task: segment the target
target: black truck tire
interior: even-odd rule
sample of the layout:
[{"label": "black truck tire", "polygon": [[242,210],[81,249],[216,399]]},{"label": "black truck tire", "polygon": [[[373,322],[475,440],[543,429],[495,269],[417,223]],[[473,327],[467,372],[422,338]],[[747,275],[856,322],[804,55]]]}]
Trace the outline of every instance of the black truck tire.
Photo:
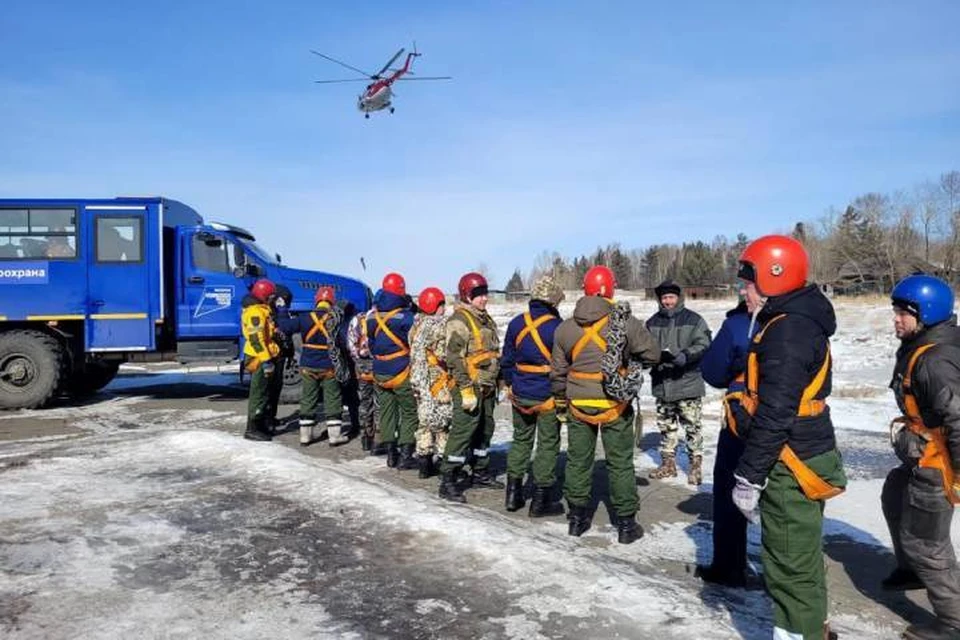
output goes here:
[{"label": "black truck tire", "polygon": [[54,395],[58,388],[62,371],[63,351],[61,345],[55,337],[36,330],[13,330],[0,333],[0,409],[38,408],[46,404]]},{"label": "black truck tire", "polygon": [[67,392],[75,397],[83,397],[92,395],[106,386],[117,376],[121,362],[88,362],[72,374],[66,388]]},{"label": "black truck tire", "polygon": [[298,361],[297,357],[287,358],[285,365],[283,376],[283,385],[280,396],[280,404],[299,404],[301,395],[302,379],[299,370]]}]

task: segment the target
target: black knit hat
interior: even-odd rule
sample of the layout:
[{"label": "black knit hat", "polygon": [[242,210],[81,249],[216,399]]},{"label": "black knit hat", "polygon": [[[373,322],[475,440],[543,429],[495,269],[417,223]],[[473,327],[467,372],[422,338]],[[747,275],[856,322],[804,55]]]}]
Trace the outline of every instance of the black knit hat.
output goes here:
[{"label": "black knit hat", "polygon": [[666,294],[673,294],[679,297],[681,294],[681,287],[677,284],[670,280],[666,280],[657,286],[654,291],[657,298],[661,298]]}]

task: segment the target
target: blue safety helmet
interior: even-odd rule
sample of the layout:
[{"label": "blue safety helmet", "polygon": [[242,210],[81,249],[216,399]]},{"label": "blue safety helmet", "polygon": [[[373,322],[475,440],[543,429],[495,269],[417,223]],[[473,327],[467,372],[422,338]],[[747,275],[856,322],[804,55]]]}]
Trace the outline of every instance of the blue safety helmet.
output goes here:
[{"label": "blue safety helmet", "polygon": [[950,286],[942,280],[934,276],[918,274],[904,278],[894,287],[891,297],[894,306],[903,308],[918,318],[923,325],[930,326],[946,321],[953,315],[954,301],[954,294]]}]

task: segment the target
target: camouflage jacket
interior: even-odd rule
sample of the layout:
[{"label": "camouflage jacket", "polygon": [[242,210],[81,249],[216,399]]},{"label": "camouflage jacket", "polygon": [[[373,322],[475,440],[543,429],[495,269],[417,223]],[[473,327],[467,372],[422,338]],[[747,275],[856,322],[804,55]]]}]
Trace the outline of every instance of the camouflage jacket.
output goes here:
[{"label": "camouflage jacket", "polygon": [[481,311],[462,303],[457,305],[452,316],[446,322],[446,363],[458,387],[463,388],[475,386],[490,390],[496,387],[499,374],[500,342],[496,323],[486,311]]}]

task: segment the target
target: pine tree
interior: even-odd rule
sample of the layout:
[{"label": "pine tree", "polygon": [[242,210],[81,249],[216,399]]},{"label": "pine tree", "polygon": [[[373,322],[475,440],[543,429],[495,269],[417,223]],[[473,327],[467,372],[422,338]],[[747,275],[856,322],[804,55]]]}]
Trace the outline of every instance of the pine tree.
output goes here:
[{"label": "pine tree", "polygon": [[522,277],[518,268],[516,269],[506,285],[505,290],[510,293],[521,292],[525,289]]}]

